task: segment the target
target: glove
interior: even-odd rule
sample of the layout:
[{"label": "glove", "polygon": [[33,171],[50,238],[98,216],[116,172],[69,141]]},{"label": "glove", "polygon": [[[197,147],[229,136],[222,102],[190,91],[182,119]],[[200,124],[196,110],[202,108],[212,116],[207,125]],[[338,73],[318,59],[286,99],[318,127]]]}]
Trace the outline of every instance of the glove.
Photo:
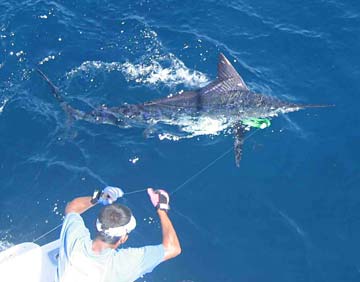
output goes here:
[{"label": "glove", "polygon": [[163,190],[159,189],[160,190],[153,190],[152,188],[148,188],[147,191],[151,201],[153,205],[156,209],[167,211],[170,209],[169,204],[169,196],[167,192]]},{"label": "glove", "polygon": [[111,204],[124,195],[124,193],[120,188],[109,186],[107,186],[102,192],[102,193],[98,201],[100,203],[104,205],[107,205]]}]

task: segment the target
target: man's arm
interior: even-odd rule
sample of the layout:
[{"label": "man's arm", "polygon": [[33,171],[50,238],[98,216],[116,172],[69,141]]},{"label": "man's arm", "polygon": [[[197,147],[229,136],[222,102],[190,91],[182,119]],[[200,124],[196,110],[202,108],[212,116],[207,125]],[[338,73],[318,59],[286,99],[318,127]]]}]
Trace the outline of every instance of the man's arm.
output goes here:
[{"label": "man's arm", "polygon": [[72,212],[81,214],[97,204],[98,202],[104,204],[102,205],[107,205],[112,203],[116,201],[118,197],[122,197],[124,193],[123,192],[120,188],[109,186],[107,186],[102,192],[98,192],[98,194],[93,197],[88,196],[84,197],[79,197],[74,199],[69,203],[67,205],[65,209],[65,215]]},{"label": "man's arm", "polygon": [[65,209],[65,215],[72,212],[76,213],[81,214],[86,211],[90,208],[97,204],[95,203],[91,203],[92,197],[88,196],[84,197],[79,197],[74,199],[70,202],[67,205]]},{"label": "man's arm", "polygon": [[181,253],[181,247],[175,230],[170,219],[167,214],[166,211],[158,209],[157,212],[160,219],[162,231],[162,239],[163,237],[162,243],[164,247],[165,250],[164,261],[175,257]]},{"label": "man's arm", "polygon": [[154,206],[157,210],[158,215],[160,219],[162,232],[162,243],[164,247],[165,252],[164,257],[164,261],[175,257],[181,253],[181,247],[175,230],[169,217],[168,216],[167,212],[169,209],[169,196],[167,192],[163,190],[153,190],[152,188],[148,188],[147,192],[148,192],[151,201]]}]

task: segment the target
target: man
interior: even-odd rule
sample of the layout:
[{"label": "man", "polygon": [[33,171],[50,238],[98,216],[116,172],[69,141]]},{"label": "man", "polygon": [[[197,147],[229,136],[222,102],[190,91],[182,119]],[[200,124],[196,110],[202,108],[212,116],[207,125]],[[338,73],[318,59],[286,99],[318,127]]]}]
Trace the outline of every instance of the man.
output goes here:
[{"label": "man", "polygon": [[[125,206],[114,203],[118,198],[123,196],[123,191],[119,188],[107,186],[102,192],[95,193],[94,197],[77,197],[68,204],[65,210],[65,217],[60,236],[61,243],[58,262],[58,267],[55,281],[60,282],[132,282],[146,273],[150,272],[159,264],[180,254],[181,248],[175,231],[167,213],[169,209],[169,195],[165,190],[159,190],[147,189],[150,199],[156,210],[159,217],[162,231],[162,244],[137,248],[117,249],[121,245],[127,241],[129,233],[136,227],[136,221],[130,209]],[[89,231],[85,226],[81,214],[98,203],[104,205],[97,218],[96,225],[97,233],[95,239],[91,241]]]}]

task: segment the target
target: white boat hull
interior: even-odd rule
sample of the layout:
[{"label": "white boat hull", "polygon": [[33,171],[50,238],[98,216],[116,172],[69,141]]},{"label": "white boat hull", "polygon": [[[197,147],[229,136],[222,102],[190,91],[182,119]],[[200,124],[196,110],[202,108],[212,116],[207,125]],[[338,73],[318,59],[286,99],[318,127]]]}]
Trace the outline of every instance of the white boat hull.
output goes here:
[{"label": "white boat hull", "polygon": [[60,241],[57,240],[43,246],[40,246],[34,243],[29,243],[29,242],[16,245],[0,253],[0,273],[1,281],[14,282],[20,282],[24,281],[29,282],[50,282],[54,281],[55,274],[57,266],[57,259]]}]

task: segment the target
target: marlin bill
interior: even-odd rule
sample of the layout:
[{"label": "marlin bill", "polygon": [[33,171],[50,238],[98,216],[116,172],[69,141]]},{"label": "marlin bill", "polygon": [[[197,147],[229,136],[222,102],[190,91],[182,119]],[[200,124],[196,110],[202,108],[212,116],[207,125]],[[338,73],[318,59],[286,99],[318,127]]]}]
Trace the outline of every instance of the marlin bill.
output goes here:
[{"label": "marlin bill", "polygon": [[243,79],[224,55],[220,53],[217,68],[217,78],[204,87],[188,91],[182,91],[175,95],[138,104],[126,104],[116,107],[108,107],[103,105],[89,112],[85,112],[74,108],[62,98],[59,90],[42,71],[38,70],[40,74],[50,86],[53,94],[69,117],[76,120],[82,120],[93,123],[114,125],[123,128],[134,126],[149,128],[153,128],[158,124],[165,124],[182,127],[185,119],[190,120],[195,123],[205,116],[214,120],[227,120],[227,126],[231,128],[234,134],[235,163],[239,167],[245,135],[250,127],[264,128],[270,126],[270,119],[281,114],[292,112],[307,108],[326,107],[330,105],[309,105],[297,104],[281,100],[272,96],[252,92],[245,83]]}]

